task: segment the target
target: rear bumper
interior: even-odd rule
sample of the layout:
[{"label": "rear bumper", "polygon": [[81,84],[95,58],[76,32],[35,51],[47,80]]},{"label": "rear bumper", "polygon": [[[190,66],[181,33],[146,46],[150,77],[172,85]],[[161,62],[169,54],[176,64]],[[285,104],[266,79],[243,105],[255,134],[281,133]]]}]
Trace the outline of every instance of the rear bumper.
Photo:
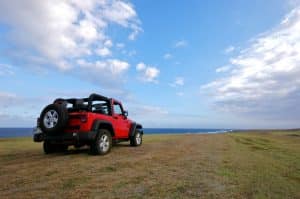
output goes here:
[{"label": "rear bumper", "polygon": [[97,131],[90,131],[88,132],[82,132],[64,133],[66,132],[61,133],[58,135],[47,135],[41,132],[38,132],[34,133],[33,138],[34,142],[41,142],[46,140],[48,141],[60,143],[88,143],[96,139]]},{"label": "rear bumper", "polygon": [[63,133],[59,135],[45,135],[44,140],[47,140],[55,142],[89,142],[95,139],[96,135],[97,132],[93,131],[89,131],[91,132],[85,132],[67,133]]},{"label": "rear bumper", "polygon": [[34,128],[33,133],[33,141],[36,142],[42,142],[44,139],[44,135],[40,128],[36,127],[38,128]]}]

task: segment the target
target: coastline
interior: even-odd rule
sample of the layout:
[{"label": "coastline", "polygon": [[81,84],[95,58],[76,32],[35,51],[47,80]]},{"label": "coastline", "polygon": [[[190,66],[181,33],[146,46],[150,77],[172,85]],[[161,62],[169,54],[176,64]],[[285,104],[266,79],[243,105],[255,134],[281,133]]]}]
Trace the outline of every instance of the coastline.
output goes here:
[{"label": "coastline", "polygon": [[[230,129],[211,129],[191,128],[144,128],[144,134],[149,135],[154,135],[159,134],[157,135],[166,134],[170,135],[175,134],[207,134],[212,133],[210,134],[219,133],[223,133],[233,131]],[[0,128],[0,139],[3,138],[7,138],[26,137],[32,137],[33,135],[33,128]]]}]

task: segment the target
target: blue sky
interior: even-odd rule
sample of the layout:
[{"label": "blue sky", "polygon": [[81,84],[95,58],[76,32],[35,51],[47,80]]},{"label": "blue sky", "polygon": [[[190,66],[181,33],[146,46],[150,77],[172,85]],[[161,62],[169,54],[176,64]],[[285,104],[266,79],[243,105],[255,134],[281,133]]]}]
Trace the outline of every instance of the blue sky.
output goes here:
[{"label": "blue sky", "polygon": [[42,1],[34,0],[24,1],[13,0],[0,2],[0,127],[8,127],[33,126],[42,108],[58,97],[83,97],[95,92],[122,100],[129,113],[129,117],[140,122],[146,127],[228,128],[291,128],[298,127],[299,115],[300,84],[298,77],[300,73],[300,36],[297,32],[300,22],[299,0],[285,1],[280,0],[258,1],[164,1],[159,2],[147,1],[119,1],[115,0],[99,1],[90,0],[86,1],[73,0],[67,1]]}]

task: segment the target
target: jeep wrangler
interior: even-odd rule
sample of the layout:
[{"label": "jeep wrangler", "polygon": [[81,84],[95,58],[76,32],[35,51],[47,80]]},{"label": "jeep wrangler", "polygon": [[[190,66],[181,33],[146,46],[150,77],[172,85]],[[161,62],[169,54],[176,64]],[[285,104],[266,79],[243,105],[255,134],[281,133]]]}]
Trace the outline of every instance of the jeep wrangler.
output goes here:
[{"label": "jeep wrangler", "polygon": [[43,149],[46,154],[57,152],[62,152],[67,151],[68,147],[72,145],[76,148],[79,148],[85,145],[91,146],[90,147],[91,154],[102,155],[109,153],[113,144],[123,141],[130,141],[130,146],[140,146],[142,143],[143,130],[141,125],[127,118],[128,112],[124,110],[122,105],[119,101],[96,94],[91,94],[88,98],[76,99],[77,98],[65,99],[58,98],[51,104],[45,107],[37,120],[37,127],[35,128],[33,138],[34,142],[43,142]]}]

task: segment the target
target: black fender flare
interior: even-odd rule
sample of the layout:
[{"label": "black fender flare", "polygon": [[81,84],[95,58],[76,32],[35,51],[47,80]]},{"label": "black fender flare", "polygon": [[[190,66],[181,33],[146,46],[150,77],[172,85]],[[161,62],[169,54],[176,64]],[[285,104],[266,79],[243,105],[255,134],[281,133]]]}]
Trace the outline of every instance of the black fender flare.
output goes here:
[{"label": "black fender flare", "polygon": [[113,126],[109,121],[101,120],[95,120],[93,123],[91,131],[97,132],[99,129],[103,128],[109,130],[111,133],[112,137],[115,136],[115,132]]},{"label": "black fender flare", "polygon": [[143,135],[143,131],[142,128],[143,129],[142,125],[134,122],[133,124],[132,122],[132,124],[129,131],[129,138],[133,137],[136,129],[141,129],[141,135],[142,133]]}]

